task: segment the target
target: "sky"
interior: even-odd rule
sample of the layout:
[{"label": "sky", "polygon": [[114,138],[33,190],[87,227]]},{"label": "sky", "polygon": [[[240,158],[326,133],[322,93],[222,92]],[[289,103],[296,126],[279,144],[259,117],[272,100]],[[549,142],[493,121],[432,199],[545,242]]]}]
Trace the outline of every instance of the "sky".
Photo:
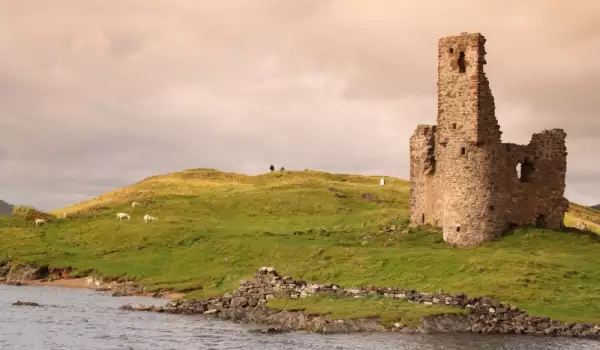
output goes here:
[{"label": "sky", "polygon": [[435,124],[436,114],[437,39],[465,32],[481,32],[487,39],[486,70],[496,102],[496,115],[503,131],[503,142],[528,143],[533,132],[562,127],[567,133],[568,166],[566,198],[587,205],[600,204],[600,1],[594,0],[423,0],[417,1],[359,0],[0,0],[0,198],[11,203],[33,205],[44,210],[60,208],[142,180],[148,176],[193,168],[209,168],[251,174],[267,172],[270,166],[409,178],[408,140],[417,124]]}]

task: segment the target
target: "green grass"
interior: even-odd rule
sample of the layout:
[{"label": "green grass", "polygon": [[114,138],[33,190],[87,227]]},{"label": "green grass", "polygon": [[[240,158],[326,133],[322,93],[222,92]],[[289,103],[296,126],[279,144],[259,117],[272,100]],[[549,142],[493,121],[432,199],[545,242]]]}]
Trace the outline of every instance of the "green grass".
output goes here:
[{"label": "green grass", "polygon": [[[409,210],[409,182],[389,177],[384,187],[379,186],[379,178],[309,171],[272,173],[256,176],[248,176],[201,169],[148,178],[136,184],[52,213],[78,213],[73,219],[56,219],[45,226],[35,228],[32,221],[19,216],[0,219],[0,258],[49,264],[56,267],[70,266],[80,271],[94,268],[105,275],[134,277],[152,290],[168,288],[189,293],[188,297],[197,298],[211,296],[235,289],[240,279],[247,278],[261,265],[275,266],[281,273],[312,282],[332,282],[348,287],[368,284],[409,288],[425,291],[465,292],[473,296],[488,295],[517,305],[533,314],[571,321],[600,323],[600,243],[592,237],[549,230],[521,229],[499,241],[476,248],[463,249],[453,248],[444,243],[440,232],[434,229],[406,229]],[[115,214],[121,211],[131,213],[132,221],[117,222]],[[132,200],[152,200],[145,208],[131,208]],[[157,222],[145,225],[141,217],[147,213],[159,217]],[[592,210],[585,213],[588,223],[600,217],[600,212]],[[381,228],[397,225],[399,229],[391,233],[382,233]],[[571,225],[578,220],[578,212],[574,211],[568,215]],[[374,200],[363,199],[362,193],[372,193]]]},{"label": "green grass", "polygon": [[455,308],[447,306],[418,304],[380,296],[366,297],[359,299],[340,298],[333,296],[313,296],[315,297],[296,299],[272,299],[266,305],[271,308],[291,311],[296,310],[301,310],[309,314],[325,314],[329,316],[333,319],[349,319],[360,318],[379,317],[382,323],[389,326],[397,322],[409,326],[418,326],[422,316],[440,314],[468,314],[468,310]]}]

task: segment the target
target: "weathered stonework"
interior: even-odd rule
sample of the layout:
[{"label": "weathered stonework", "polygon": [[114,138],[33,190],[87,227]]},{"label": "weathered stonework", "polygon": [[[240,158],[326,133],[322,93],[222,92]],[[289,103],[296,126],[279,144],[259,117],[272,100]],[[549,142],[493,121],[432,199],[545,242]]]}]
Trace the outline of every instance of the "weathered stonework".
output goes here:
[{"label": "weathered stonework", "polygon": [[478,33],[463,33],[459,35],[440,38],[438,48],[438,104],[437,125],[418,125],[410,140],[411,176],[411,225],[428,224],[442,228],[444,241],[459,247],[475,246],[494,239],[511,228],[526,225],[558,229],[562,227],[564,215],[568,208],[568,202],[564,197],[567,153],[565,143],[566,133],[561,129],[545,130],[533,135],[527,146],[501,142],[501,131],[495,115],[495,104],[483,66],[485,62],[485,37]]}]

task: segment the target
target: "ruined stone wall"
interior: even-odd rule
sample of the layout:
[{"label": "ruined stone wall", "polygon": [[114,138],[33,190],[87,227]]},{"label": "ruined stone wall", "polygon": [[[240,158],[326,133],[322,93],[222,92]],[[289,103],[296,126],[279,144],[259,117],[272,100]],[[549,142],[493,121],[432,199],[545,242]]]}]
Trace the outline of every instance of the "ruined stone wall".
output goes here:
[{"label": "ruined stone wall", "polygon": [[430,224],[434,225],[439,218],[435,215],[436,212],[434,206],[437,201],[437,191],[435,191],[434,175],[436,171],[435,150],[435,145],[436,127],[429,125],[419,125],[411,137],[410,142],[410,159],[411,187],[410,198],[411,208],[416,208],[411,213],[411,222],[418,224]]},{"label": "ruined stone wall", "polygon": [[[495,115],[495,103],[484,69],[486,39],[479,33],[461,35],[441,38],[438,47],[438,113],[436,126],[419,125],[410,140],[411,154],[411,224],[415,226],[426,223],[441,227],[445,241],[460,247],[474,246],[498,237],[509,228],[530,224],[536,224],[541,227],[560,228],[569,202],[563,198],[565,185],[566,163],[565,133],[560,128],[533,135],[530,144],[525,146],[501,143],[501,130]],[[517,178],[516,167],[519,162],[523,163],[524,173],[528,179],[525,183]]]},{"label": "ruined stone wall", "polygon": [[[557,229],[562,228],[564,215],[568,208],[568,202],[564,197],[566,170],[566,153],[565,139],[566,135],[562,129],[553,129],[534,134],[529,144],[525,146],[507,143],[503,144],[506,158],[505,171],[505,192],[511,195],[506,205],[506,219],[509,226],[533,225],[537,226]],[[520,163],[520,175],[516,170]]]},{"label": "ruined stone wall", "polygon": [[494,102],[483,72],[483,65],[485,61],[482,56],[484,39],[478,34],[441,38],[439,43],[438,84],[438,137],[442,147],[436,147],[436,158],[443,170],[440,174],[439,185],[443,192],[441,225],[445,241],[458,246],[473,246],[492,239],[503,231],[503,223],[497,217],[498,211],[495,207],[497,200],[493,180],[496,172],[495,153],[499,137],[497,125],[494,115]]}]

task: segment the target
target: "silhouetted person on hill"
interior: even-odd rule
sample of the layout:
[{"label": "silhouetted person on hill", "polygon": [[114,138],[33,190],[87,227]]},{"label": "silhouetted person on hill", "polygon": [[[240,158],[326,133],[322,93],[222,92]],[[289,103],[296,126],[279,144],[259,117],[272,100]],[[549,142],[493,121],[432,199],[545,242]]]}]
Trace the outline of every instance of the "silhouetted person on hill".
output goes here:
[{"label": "silhouetted person on hill", "polygon": [[273,164],[272,166],[271,164],[270,169],[271,172],[274,171],[275,168]]},{"label": "silhouetted person on hill", "polygon": [[280,170],[281,171],[285,171],[285,168],[282,166]]}]

